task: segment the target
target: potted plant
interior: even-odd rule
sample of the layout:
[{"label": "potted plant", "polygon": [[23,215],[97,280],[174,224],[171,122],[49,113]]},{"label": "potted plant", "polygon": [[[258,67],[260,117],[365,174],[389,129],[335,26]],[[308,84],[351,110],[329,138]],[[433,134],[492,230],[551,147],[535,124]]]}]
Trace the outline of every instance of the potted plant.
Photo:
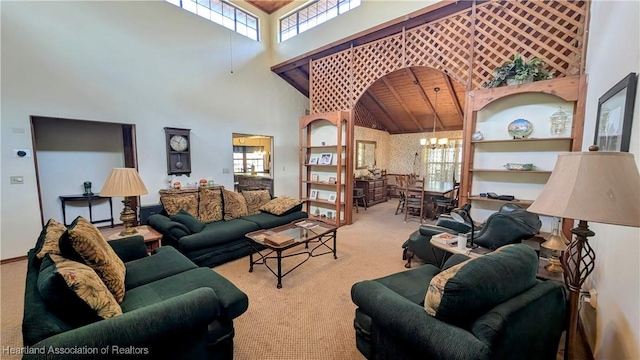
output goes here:
[{"label": "potted plant", "polygon": [[512,60],[506,62],[501,66],[494,69],[494,78],[490,81],[483,84],[482,86],[486,88],[492,88],[507,85],[512,85],[521,84],[533,81],[543,80],[552,78],[553,74],[546,69],[546,65],[542,59],[535,57],[528,62],[518,54],[515,54]]}]

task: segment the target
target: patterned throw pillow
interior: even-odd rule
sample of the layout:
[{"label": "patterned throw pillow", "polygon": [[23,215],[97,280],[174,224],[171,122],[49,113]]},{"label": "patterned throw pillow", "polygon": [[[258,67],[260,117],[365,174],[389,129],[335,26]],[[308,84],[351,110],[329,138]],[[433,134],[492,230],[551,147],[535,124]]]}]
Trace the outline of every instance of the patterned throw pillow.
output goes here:
[{"label": "patterned throw pillow", "polygon": [[198,193],[198,189],[194,189],[192,190],[163,191],[160,196],[160,200],[167,214],[171,216],[177,214],[181,209],[186,211],[196,218],[198,217],[198,204],[199,198]]},{"label": "patterned throw pillow", "polygon": [[299,199],[292,198],[287,196],[281,196],[272,200],[267,203],[258,209],[275,215],[282,215],[288,213],[289,211],[302,203]]},{"label": "patterned throw pillow", "polygon": [[247,206],[244,196],[242,194],[224,189],[222,191],[224,203],[224,220],[227,221],[238,218],[248,215]]},{"label": "patterned throw pillow", "polygon": [[260,213],[260,207],[261,207],[271,201],[271,198],[269,190],[248,190],[242,191],[242,195],[243,195],[247,203],[248,215],[254,215]]},{"label": "patterned throw pillow", "polygon": [[124,264],[104,238],[98,229],[93,224],[81,217],[77,217],[60,240],[60,249],[63,256],[70,259],[82,262],[95,270],[115,298],[118,303],[123,301],[125,290],[125,284],[124,284],[126,269]]},{"label": "patterned throw pillow", "polygon": [[[46,270],[42,270],[38,280],[39,291],[46,302],[53,307],[61,309],[66,308],[68,314],[75,312],[83,312],[82,303],[75,304],[81,308],[68,309],[78,300],[71,299],[72,295],[59,288],[59,279],[62,278],[70,290],[89,307],[86,311],[93,311],[100,318],[105,319],[120,315],[122,311],[120,306],[112,294],[94,270],[87,265],[67,259],[58,255],[48,254],[53,265]],[[45,258],[42,265],[47,265],[49,259]]]},{"label": "patterned throw pillow", "polygon": [[441,272],[432,278],[425,299],[424,306],[427,313],[440,320],[459,327],[465,327],[487,311],[515,296],[524,292],[537,284],[536,276],[538,265],[538,259],[535,251],[529,246],[522,244],[505,245],[493,252],[483,256],[465,261]]},{"label": "patterned throw pillow", "polygon": [[223,220],[223,204],[221,190],[218,188],[214,188],[200,187],[199,214],[199,220],[204,223],[209,223]]},{"label": "patterned throw pillow", "polygon": [[45,236],[42,248],[39,251],[36,256],[41,260],[47,253],[56,254],[60,255],[59,243],[59,239],[64,233],[67,229],[64,225],[52,218],[47,223],[44,230],[45,232]]}]

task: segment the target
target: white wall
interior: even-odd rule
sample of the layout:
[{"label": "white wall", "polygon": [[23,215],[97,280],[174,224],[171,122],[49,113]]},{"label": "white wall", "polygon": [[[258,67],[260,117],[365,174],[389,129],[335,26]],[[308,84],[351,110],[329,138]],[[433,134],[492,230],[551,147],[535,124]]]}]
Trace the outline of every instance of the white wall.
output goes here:
[{"label": "white wall", "polygon": [[273,58],[272,63],[275,65],[296,57],[380,24],[401,17],[414,11],[422,9],[441,0],[431,0],[423,1],[409,0],[399,1],[363,0],[360,6],[330,20],[325,23],[308,30],[283,42],[278,42],[279,36],[279,19],[291,13],[309,1],[294,1],[271,15],[271,38],[273,50]]},{"label": "white wall", "polygon": [[[23,256],[33,246],[41,228],[33,158],[13,158],[11,148],[32,148],[29,120],[30,115],[136,124],[139,172],[151,194],[141,197],[142,205],[158,203],[157,190],[166,186],[166,164],[163,126],[191,128],[193,179],[211,178],[228,188],[233,188],[231,133],[254,133],[274,136],[274,159],[275,195],[298,196],[298,119],[308,107],[308,99],[270,71],[270,57],[268,43],[253,41],[163,1],[129,2],[2,2],[1,25],[2,110],[1,137],[1,259]],[[25,184],[10,186],[10,175],[24,175]],[[266,34],[267,16],[262,13],[262,33]],[[230,42],[233,48],[233,74],[231,70]],[[223,174],[223,169],[229,169],[229,174]]]},{"label": "white wall", "polygon": [[[583,289],[596,288],[599,294],[596,315],[597,334],[594,352],[596,359],[640,359],[640,260],[640,229],[627,227],[590,223],[589,227],[597,234],[589,240],[596,253],[595,269]],[[598,0],[592,2],[587,58],[588,87],[583,148],[585,152],[593,142],[597,112],[598,98],[630,72],[640,73],[640,26],[638,20],[640,13],[640,3],[636,1],[604,1]],[[636,95],[630,147],[630,153],[634,154],[636,162],[640,167],[640,91],[637,90]]]},{"label": "white wall", "polygon": [[[116,124],[56,119],[38,119],[34,124],[38,170],[44,221],[54,218],[62,223],[64,219],[59,195],[75,195],[84,193],[84,181],[92,181],[92,192],[98,194],[102,188],[112,168],[124,167],[124,158],[122,128],[121,124]],[[92,220],[110,219],[112,215],[116,223],[120,223],[119,214],[122,209],[122,197],[112,199],[114,212],[110,213],[109,203],[105,200],[96,201],[92,206]],[[67,202],[65,207],[66,223],[70,223],[79,215],[89,219],[90,215],[86,202]],[[104,226],[110,223],[100,223],[99,226]]]}]

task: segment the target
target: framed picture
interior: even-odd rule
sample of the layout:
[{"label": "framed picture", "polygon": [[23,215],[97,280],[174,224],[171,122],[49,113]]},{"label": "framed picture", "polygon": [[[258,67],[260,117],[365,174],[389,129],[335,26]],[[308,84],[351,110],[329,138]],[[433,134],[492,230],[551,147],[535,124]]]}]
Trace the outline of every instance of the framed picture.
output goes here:
[{"label": "framed picture", "polygon": [[637,73],[631,73],[623,79],[601,96],[598,102],[597,120],[594,140],[594,144],[599,146],[599,151],[629,152],[629,149],[637,79]]},{"label": "framed picture", "polygon": [[331,202],[336,202],[336,193],[331,193],[328,198],[328,201]]},{"label": "framed picture", "polygon": [[336,177],[329,177],[329,181],[328,179],[329,184],[335,184],[336,182]]},{"label": "framed picture", "polygon": [[319,190],[313,189],[312,189],[310,193],[310,199],[314,200],[317,199],[318,191]]},{"label": "framed picture", "polygon": [[311,156],[309,160],[309,164],[316,165],[314,164],[318,164],[319,157],[315,156]]},{"label": "framed picture", "polygon": [[318,182],[319,180],[319,175],[317,174],[311,174],[311,181],[314,182]]},{"label": "framed picture", "polygon": [[321,165],[330,165],[332,162],[332,153],[322,153],[320,156],[320,158],[318,164]]}]

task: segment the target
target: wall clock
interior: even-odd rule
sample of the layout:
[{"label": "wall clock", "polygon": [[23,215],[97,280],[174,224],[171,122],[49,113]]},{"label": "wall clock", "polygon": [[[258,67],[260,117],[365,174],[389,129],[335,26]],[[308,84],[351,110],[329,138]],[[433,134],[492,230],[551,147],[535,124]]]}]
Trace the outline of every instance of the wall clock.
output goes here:
[{"label": "wall clock", "polygon": [[165,126],[165,137],[167,154],[167,171],[168,175],[185,175],[190,176],[191,170],[191,156],[190,129],[170,128]]}]

